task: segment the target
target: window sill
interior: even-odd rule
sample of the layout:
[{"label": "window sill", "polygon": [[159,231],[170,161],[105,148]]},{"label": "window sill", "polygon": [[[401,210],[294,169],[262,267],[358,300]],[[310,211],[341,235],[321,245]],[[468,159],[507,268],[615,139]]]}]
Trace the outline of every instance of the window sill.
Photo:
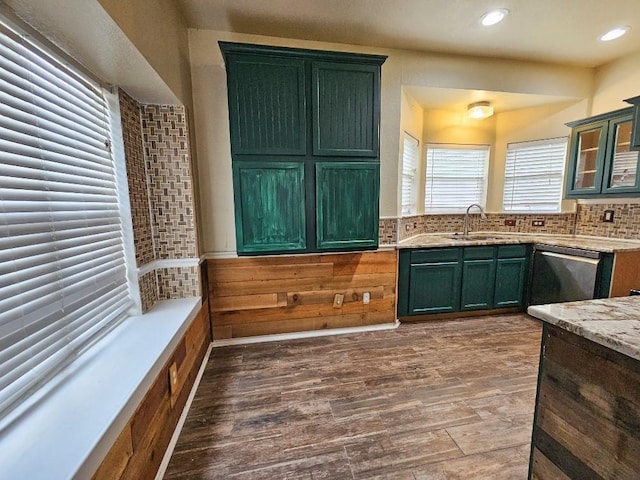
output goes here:
[{"label": "window sill", "polygon": [[73,363],[39,393],[0,424],[0,450],[2,454],[0,469],[3,478],[45,480],[91,477],[132,415],[198,312],[202,301],[198,297],[160,302],[150,311],[143,315],[128,318],[87,351],[78,362]]}]

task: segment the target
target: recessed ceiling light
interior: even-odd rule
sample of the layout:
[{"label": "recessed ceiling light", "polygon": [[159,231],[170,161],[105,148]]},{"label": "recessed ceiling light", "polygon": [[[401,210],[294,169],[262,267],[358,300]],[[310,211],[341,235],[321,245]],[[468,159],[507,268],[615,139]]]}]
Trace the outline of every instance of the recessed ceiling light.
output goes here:
[{"label": "recessed ceiling light", "polygon": [[503,20],[509,12],[509,9],[498,9],[487,12],[481,18],[482,25],[487,26],[491,26],[496,24]]},{"label": "recessed ceiling light", "polygon": [[622,27],[617,27],[610,30],[606,33],[600,37],[600,41],[604,42],[613,40],[618,38],[624,35],[629,31],[631,27],[627,26],[620,26]]}]

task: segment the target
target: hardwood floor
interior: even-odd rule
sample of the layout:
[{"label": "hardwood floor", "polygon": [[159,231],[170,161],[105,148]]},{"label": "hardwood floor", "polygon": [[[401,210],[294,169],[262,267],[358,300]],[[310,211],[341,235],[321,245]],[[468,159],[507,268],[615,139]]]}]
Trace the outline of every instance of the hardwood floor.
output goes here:
[{"label": "hardwood floor", "polygon": [[526,479],[532,426],[541,331],[538,321],[519,314],[400,325],[396,330],[219,348],[214,348],[164,479],[383,479],[387,480]]}]

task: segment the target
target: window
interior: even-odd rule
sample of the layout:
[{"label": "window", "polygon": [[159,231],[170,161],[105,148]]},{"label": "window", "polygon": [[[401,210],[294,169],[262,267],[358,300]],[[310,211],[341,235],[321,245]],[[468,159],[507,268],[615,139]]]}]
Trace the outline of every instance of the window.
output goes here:
[{"label": "window", "polygon": [[417,175],[418,151],[419,141],[405,132],[404,137],[402,167],[402,186],[401,213],[406,215],[417,214]]},{"label": "window", "polygon": [[126,277],[123,231],[114,162],[110,150],[109,114],[105,97],[99,87],[70,70],[0,22],[0,220],[2,230],[0,254],[0,412],[6,413],[77,356],[102,334],[126,316],[133,303]]},{"label": "window", "polygon": [[481,145],[428,145],[426,155],[425,213],[449,213],[464,212],[469,205],[476,203],[484,206],[486,197],[487,173],[489,154],[489,146]]},{"label": "window", "polygon": [[503,202],[503,211],[520,211],[559,212],[560,208],[567,141],[567,137],[557,138],[508,144],[507,149]]}]

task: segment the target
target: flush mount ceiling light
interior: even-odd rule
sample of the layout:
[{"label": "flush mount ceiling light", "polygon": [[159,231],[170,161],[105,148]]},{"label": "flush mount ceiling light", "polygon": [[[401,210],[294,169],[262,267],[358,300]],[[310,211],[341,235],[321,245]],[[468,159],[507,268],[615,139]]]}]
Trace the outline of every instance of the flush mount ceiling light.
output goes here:
[{"label": "flush mount ceiling light", "polygon": [[486,13],[481,17],[481,21],[482,25],[487,26],[491,26],[496,24],[503,20],[507,15],[510,11],[507,9],[496,9]]},{"label": "flush mount ceiling light", "polygon": [[624,35],[629,31],[631,27],[627,26],[621,26],[612,29],[600,37],[600,41],[607,42],[619,38]]},{"label": "flush mount ceiling light", "polygon": [[494,109],[488,101],[482,101],[480,102],[476,102],[468,105],[467,112],[467,117],[474,119],[484,119],[489,117],[494,114]]}]

